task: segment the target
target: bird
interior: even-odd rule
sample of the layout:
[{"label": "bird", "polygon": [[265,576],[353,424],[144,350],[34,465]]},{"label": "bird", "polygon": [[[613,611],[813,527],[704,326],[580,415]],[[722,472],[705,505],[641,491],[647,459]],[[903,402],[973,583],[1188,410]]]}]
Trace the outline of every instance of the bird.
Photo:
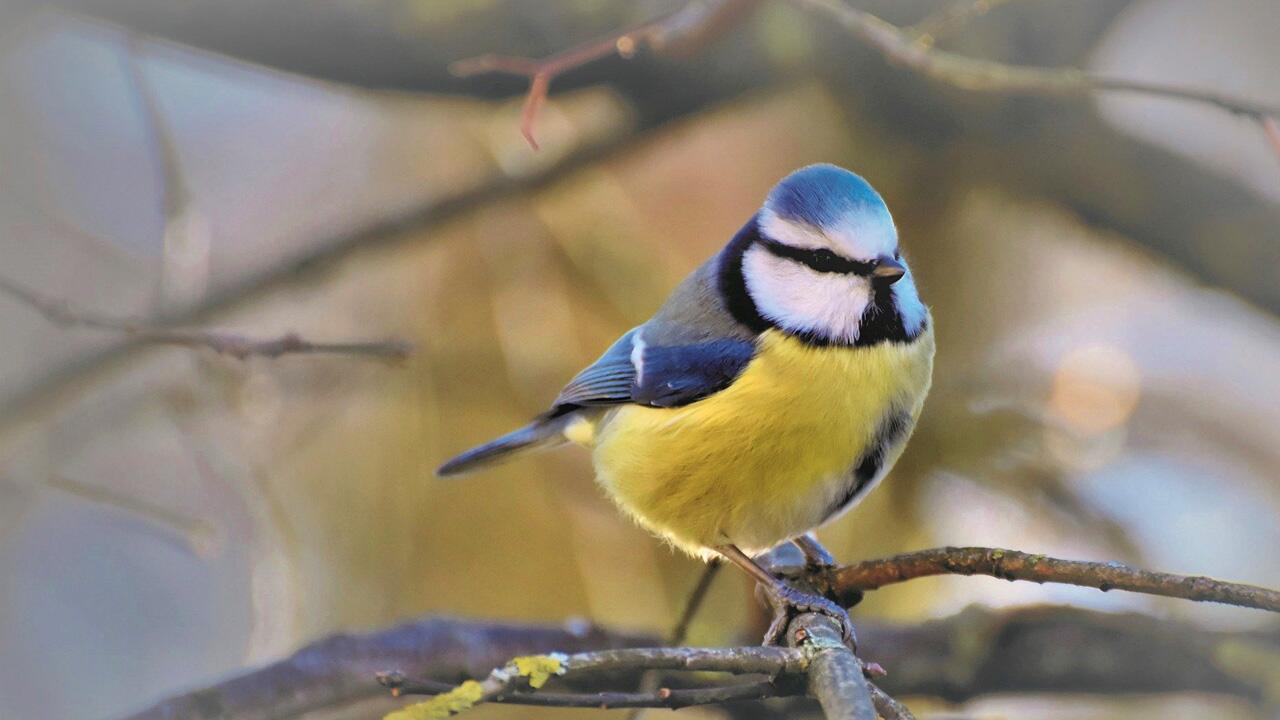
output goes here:
[{"label": "bird", "polygon": [[802,612],[819,612],[837,619],[848,641],[853,637],[847,611],[827,598],[799,590],[767,571],[755,558],[780,544],[795,543],[812,566],[835,563],[811,533],[856,506],[886,475],[902,453],[920,415],[931,384],[935,346],[931,314],[920,298],[910,269],[901,252],[893,219],[881,195],[860,175],[828,163],[800,168],[776,183],[757,210],[720,250],[683,280],[649,320],[627,332],[566,384],[547,410],[524,427],[458,455],[438,468],[438,476],[460,475],[535,449],[571,443],[590,448],[598,484],[625,514],[674,547],[706,561],[728,560],[756,579],[775,610],[765,643],[780,642],[789,619]]}]

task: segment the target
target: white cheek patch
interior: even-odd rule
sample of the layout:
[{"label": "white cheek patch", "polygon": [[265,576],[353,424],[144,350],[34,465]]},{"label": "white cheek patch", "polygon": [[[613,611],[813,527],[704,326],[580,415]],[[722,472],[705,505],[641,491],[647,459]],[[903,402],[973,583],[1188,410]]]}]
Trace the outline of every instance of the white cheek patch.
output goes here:
[{"label": "white cheek patch", "polygon": [[811,331],[834,340],[852,343],[858,338],[861,319],[870,301],[870,286],[868,280],[856,275],[817,272],[803,265],[773,255],[763,248],[755,246],[748,249],[743,259],[743,273],[748,291],[761,313],[778,325],[793,332]]}]

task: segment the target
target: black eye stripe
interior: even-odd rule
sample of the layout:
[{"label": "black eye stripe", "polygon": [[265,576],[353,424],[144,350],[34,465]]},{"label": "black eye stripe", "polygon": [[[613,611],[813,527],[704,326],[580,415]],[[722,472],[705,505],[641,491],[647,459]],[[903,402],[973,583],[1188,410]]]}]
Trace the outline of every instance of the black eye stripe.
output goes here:
[{"label": "black eye stripe", "polygon": [[759,241],[767,251],[776,256],[799,262],[816,271],[826,273],[851,274],[863,276],[870,276],[876,267],[875,263],[854,261],[840,256],[827,249],[806,249],[793,247],[767,238],[760,238]]}]

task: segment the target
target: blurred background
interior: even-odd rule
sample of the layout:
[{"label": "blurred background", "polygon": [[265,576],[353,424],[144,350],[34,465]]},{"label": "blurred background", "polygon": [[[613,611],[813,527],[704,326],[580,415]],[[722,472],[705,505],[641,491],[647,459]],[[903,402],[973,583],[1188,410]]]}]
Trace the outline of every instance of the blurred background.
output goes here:
[{"label": "blurred background", "polygon": [[[1257,122],[1205,105],[1119,95],[1065,100],[966,92],[892,65],[829,22],[782,1],[751,4],[691,49],[606,58],[557,78],[538,122],[538,153],[518,133],[523,78],[449,76],[448,63],[487,52],[542,57],[680,7],[680,1],[363,0],[3,0],[0,16],[0,277],[72,309],[270,336],[292,331],[317,342],[400,337],[416,347],[402,363],[341,356],[229,357],[206,350],[149,346],[124,333],[53,322],[11,291],[0,295],[0,718],[109,719],[276,658],[332,632],[376,628],[424,614],[556,622],[580,616],[618,629],[666,633],[702,569],[621,518],[593,485],[586,452],[566,448],[455,483],[432,478],[439,461],[539,413],[574,372],[653,311],[672,286],[732,235],[782,175],[809,162],[837,162],[866,176],[886,197],[939,333],[935,385],[918,432],[889,482],[820,537],[845,562],[942,544],[994,545],[1280,587],[1280,159]],[[939,48],[1001,62],[1062,66],[1280,103],[1280,5],[1268,0],[987,1],[968,19],[936,28]],[[950,615],[969,605],[1071,604],[1110,611],[1135,610],[1221,630],[1276,630],[1266,613],[1125,594],[974,578],[920,580],[870,594],[853,617],[911,621]],[[1149,696],[996,696],[953,706],[925,698],[911,705],[924,717],[1267,717],[1271,709],[1209,693]],[[747,580],[724,572],[691,630],[693,643],[741,643],[759,619]],[[970,3],[962,0],[856,1],[904,28]],[[483,707],[476,717],[552,717],[571,713]]]}]

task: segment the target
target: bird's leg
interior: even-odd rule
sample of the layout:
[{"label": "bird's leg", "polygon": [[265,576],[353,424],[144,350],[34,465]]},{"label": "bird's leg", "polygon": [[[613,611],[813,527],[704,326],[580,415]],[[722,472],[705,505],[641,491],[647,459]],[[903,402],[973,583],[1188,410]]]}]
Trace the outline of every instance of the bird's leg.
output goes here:
[{"label": "bird's leg", "polygon": [[835,567],[837,563],[832,555],[816,538],[812,533],[806,533],[795,538],[791,541],[802,551],[806,559],[806,569],[810,571],[823,571]]},{"label": "bird's leg", "polygon": [[846,610],[834,602],[820,595],[797,590],[771,574],[736,546],[731,544],[717,547],[717,552],[752,576],[761,585],[774,612],[773,618],[764,638],[764,645],[785,645],[785,635],[788,624],[795,616],[806,613],[819,613],[833,618],[839,625],[845,642],[852,648],[855,643],[852,622]]}]

